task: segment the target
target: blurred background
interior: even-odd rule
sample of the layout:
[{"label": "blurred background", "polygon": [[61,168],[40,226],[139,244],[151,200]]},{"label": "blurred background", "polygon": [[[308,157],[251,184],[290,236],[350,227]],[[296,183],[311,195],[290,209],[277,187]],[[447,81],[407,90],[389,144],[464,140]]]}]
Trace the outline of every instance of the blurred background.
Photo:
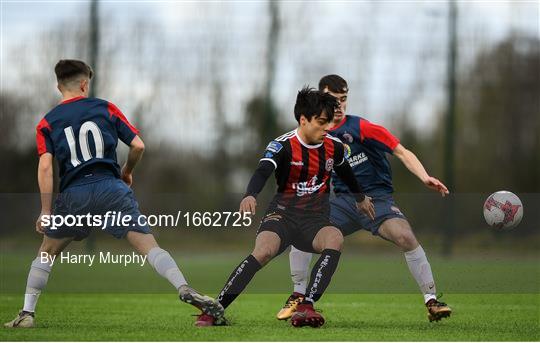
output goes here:
[{"label": "blurred background", "polygon": [[[396,197],[426,250],[443,261],[476,258],[487,259],[486,266],[515,259],[528,265],[515,279],[527,280],[528,289],[538,291],[540,232],[540,68],[539,4],[535,1],[433,2],[358,1],[280,2],[112,2],[106,1],[62,2],[1,2],[1,94],[0,157],[4,166],[0,171],[0,239],[2,252],[28,251],[20,265],[28,264],[41,238],[32,231],[39,209],[36,169],[35,125],[60,100],[53,69],[59,58],[85,59],[96,71],[92,95],[114,102],[140,131],[147,148],[142,163],[137,167],[133,186],[143,213],[170,213],[177,210],[215,211],[236,209],[249,179],[267,142],[295,126],[293,107],[297,91],[306,83],[316,87],[320,76],[337,73],[349,82],[348,112],[383,125],[400,138],[403,145],[416,153],[429,172],[447,184],[453,195],[444,199],[426,189],[398,160],[392,159]],[[203,229],[155,230],[163,245],[178,253],[215,254],[228,251],[242,258],[251,247],[256,225],[249,230],[227,229]],[[497,232],[488,228],[482,217],[482,203],[490,193],[504,189],[514,192],[523,200],[525,216],[520,226],[511,232]],[[401,260],[401,254],[391,245],[364,232],[347,239],[347,252],[381,257],[383,261]],[[88,251],[127,247],[100,233],[72,248]],[[272,178],[258,203],[262,212],[275,187]],[[119,161],[124,162],[127,148],[119,147]]]}]

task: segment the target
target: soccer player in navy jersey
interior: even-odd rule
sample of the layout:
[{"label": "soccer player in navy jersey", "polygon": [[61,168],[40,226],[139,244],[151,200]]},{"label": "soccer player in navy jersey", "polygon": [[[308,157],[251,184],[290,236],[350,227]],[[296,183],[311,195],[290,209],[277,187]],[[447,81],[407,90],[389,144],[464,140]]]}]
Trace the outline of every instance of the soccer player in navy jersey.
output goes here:
[{"label": "soccer player in navy jersey", "polygon": [[[435,284],[431,268],[423,248],[418,242],[408,221],[395,202],[392,195],[393,191],[391,170],[386,154],[391,154],[397,157],[409,171],[419,178],[425,186],[438,192],[443,196],[449,193],[447,187],[439,180],[429,175],[415,154],[403,146],[396,137],[385,128],[375,124],[362,117],[345,114],[347,105],[348,87],[347,82],[338,75],[326,75],[319,81],[319,90],[332,95],[337,98],[340,104],[334,115],[333,126],[329,132],[345,144],[347,160],[364,192],[372,198],[375,208],[375,221],[356,211],[353,198],[349,193],[347,188],[338,175],[332,181],[336,197],[331,200],[331,219],[345,236],[362,229],[392,242],[404,252],[406,262],[424,297],[430,321],[437,321],[451,314],[451,308],[437,300]],[[289,319],[305,296],[311,254],[297,245],[291,247],[290,258],[291,274],[294,286],[294,291],[277,315],[277,319]]]},{"label": "soccer player in navy jersey", "polygon": [[[33,260],[28,276],[23,308],[14,320],[6,323],[5,327],[33,327],[35,310],[39,295],[45,287],[55,258],[74,240],[82,240],[88,236],[91,228],[72,226],[46,227],[46,216],[54,216],[101,215],[105,231],[117,238],[125,238],[137,252],[146,256],[151,266],[177,289],[181,300],[191,304],[210,315],[220,316],[223,312],[222,306],[215,300],[199,293],[190,287],[170,254],[159,246],[147,225],[141,225],[137,219],[141,215],[131,187],[133,170],[141,158],[144,150],[144,143],[138,135],[139,131],[131,125],[119,109],[109,101],[88,97],[89,84],[94,72],[86,63],[76,60],[60,60],[55,67],[59,90],[63,97],[62,102],[47,113],[37,126],[37,147],[39,156],[38,179],[41,196],[41,212],[36,224],[36,231],[44,236],[37,257]],[[117,162],[116,149],[119,139],[130,147],[126,164],[120,169]],[[60,191],[53,209],[53,160],[55,156],[59,165]],[[119,221],[107,220],[107,212],[131,217],[130,221],[119,225]]]},{"label": "soccer player in navy jersey", "polygon": [[[281,136],[269,143],[257,168],[248,185],[246,193],[240,205],[240,212],[254,214],[257,206],[256,197],[260,193],[271,174],[275,173],[278,190],[261,221],[257,234],[253,251],[234,269],[219,295],[218,300],[226,309],[246,287],[257,271],[292,244],[304,250],[322,254],[313,267],[306,295],[291,321],[293,326],[308,326],[317,327],[323,325],[324,319],[313,307],[313,303],[319,299],[329,284],[332,276],[337,267],[343,240],[342,233],[329,221],[329,194],[332,169],[340,176],[351,192],[354,199],[354,206],[362,211],[368,216],[373,217],[374,211],[370,198],[363,194],[350,167],[345,160],[343,143],[327,134],[328,127],[332,120],[337,102],[333,96],[306,87],[298,93],[294,112],[298,125],[296,129]],[[221,325],[224,319],[203,314],[198,317],[196,324],[200,326]]]}]

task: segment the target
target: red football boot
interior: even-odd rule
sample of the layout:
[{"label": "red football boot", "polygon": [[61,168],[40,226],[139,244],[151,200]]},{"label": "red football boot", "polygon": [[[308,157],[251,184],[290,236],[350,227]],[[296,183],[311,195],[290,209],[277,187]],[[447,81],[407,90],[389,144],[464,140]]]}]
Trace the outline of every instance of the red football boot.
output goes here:
[{"label": "red football boot", "polygon": [[311,303],[307,302],[303,302],[297,306],[296,311],[291,318],[291,324],[295,327],[310,326],[315,328],[323,325],[325,321],[323,317],[320,313],[316,312]]}]

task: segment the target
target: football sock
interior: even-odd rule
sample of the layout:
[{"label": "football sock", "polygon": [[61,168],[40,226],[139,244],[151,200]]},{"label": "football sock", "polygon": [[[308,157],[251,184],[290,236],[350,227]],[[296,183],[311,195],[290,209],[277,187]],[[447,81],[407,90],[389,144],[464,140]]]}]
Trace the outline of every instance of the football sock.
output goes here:
[{"label": "football sock", "polygon": [[148,253],[148,259],[149,263],[159,274],[165,278],[177,289],[181,286],[187,284],[187,282],[179,268],[174,260],[168,252],[161,248],[157,247],[151,249]]},{"label": "football sock", "polygon": [[305,300],[309,302],[314,302],[318,301],[330,283],[332,277],[337,267],[341,255],[340,251],[332,249],[326,249],[322,251],[320,258],[319,258],[314,265],[311,274],[311,278],[307,288],[306,298]]},{"label": "football sock", "polygon": [[40,294],[47,284],[48,279],[50,272],[52,268],[48,262],[42,263],[40,257],[36,257],[36,259],[31,263],[31,267],[28,275],[24,302],[23,311],[31,312],[35,312],[35,308]]},{"label": "football sock", "polygon": [[436,299],[436,290],[435,283],[433,277],[431,268],[423,248],[419,245],[416,249],[404,253],[409,269],[414,278],[418,284],[421,291],[423,293],[425,302],[427,302],[431,299]]},{"label": "football sock", "polygon": [[294,287],[294,292],[302,294],[305,294],[308,280],[308,271],[312,256],[311,253],[304,252],[297,249],[293,246],[291,246],[291,250],[289,256],[291,275]]},{"label": "football sock", "polygon": [[253,255],[250,255],[240,263],[233,271],[229,277],[225,285],[218,296],[218,300],[223,307],[227,308],[245,288],[249,283],[255,274],[262,268],[261,264],[257,261]]}]

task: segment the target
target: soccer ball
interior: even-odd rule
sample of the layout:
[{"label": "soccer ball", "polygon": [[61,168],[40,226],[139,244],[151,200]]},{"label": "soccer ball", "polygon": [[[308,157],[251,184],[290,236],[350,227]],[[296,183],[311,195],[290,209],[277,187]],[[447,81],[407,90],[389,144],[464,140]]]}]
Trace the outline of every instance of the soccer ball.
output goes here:
[{"label": "soccer ball", "polygon": [[514,228],[521,222],[523,215],[523,206],[521,201],[514,193],[507,191],[499,191],[490,195],[484,203],[483,211],[484,217],[488,225],[496,229],[502,230],[506,230]]}]

